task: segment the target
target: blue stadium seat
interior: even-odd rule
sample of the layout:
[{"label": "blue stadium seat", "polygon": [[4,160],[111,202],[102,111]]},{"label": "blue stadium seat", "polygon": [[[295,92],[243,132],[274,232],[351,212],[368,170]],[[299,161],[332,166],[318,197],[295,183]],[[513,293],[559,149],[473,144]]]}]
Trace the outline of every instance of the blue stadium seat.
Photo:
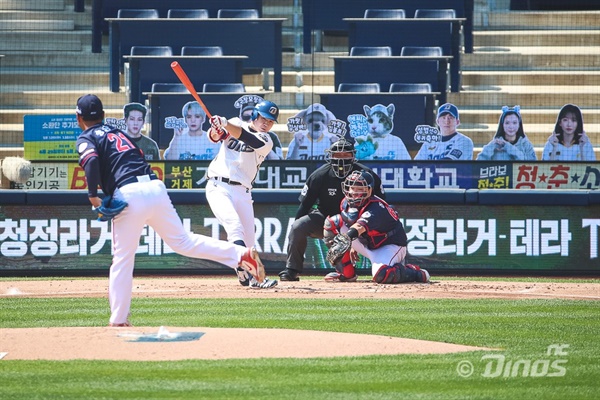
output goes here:
[{"label": "blue stadium seat", "polygon": [[401,19],[406,18],[405,9],[366,9],[364,13],[364,18],[375,18],[396,19]]},{"label": "blue stadium seat", "polygon": [[259,13],[257,9],[220,9],[217,13],[217,18],[259,18]]},{"label": "blue stadium seat", "polygon": [[117,18],[159,18],[159,14],[157,9],[119,9],[117,14]]},{"label": "blue stadium seat", "polygon": [[415,56],[436,57],[441,57],[443,54],[442,48],[437,46],[403,46],[401,49],[401,56]]},{"label": "blue stadium seat", "polygon": [[339,83],[337,92],[352,92],[373,93],[378,93],[381,91],[379,83]]},{"label": "blue stadium seat", "polygon": [[130,55],[134,55],[138,56],[141,55],[164,56],[172,56],[173,54],[171,46],[132,46],[131,50]]},{"label": "blue stadium seat", "polygon": [[389,88],[389,92],[394,92],[415,93],[431,93],[432,89],[431,84],[427,83],[392,83]]},{"label": "blue stadium seat", "polygon": [[387,46],[355,46],[350,49],[349,56],[367,56],[371,57],[386,56],[392,56],[392,51],[391,47]]},{"label": "blue stadium seat", "polygon": [[188,92],[186,86],[181,83],[153,83],[152,86],[151,91],[154,92],[167,92],[186,93]]},{"label": "blue stadium seat", "polygon": [[245,87],[243,83],[203,83],[203,92],[246,92]]},{"label": "blue stadium seat", "polygon": [[201,19],[205,19],[209,18],[209,14],[207,9],[169,9],[167,14],[167,18],[180,18]]},{"label": "blue stadium seat", "polygon": [[181,51],[181,55],[186,56],[194,55],[197,56],[223,56],[223,51],[221,46],[183,46]]},{"label": "blue stadium seat", "polygon": [[428,18],[447,19],[451,19],[456,18],[456,13],[454,9],[416,9],[414,17],[417,18]]}]

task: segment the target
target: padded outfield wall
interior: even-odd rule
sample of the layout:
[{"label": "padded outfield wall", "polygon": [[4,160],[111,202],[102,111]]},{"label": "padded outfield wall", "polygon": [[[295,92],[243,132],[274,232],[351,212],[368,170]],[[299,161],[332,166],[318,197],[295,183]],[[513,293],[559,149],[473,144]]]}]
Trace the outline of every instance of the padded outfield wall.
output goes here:
[{"label": "padded outfield wall", "polygon": [[[568,163],[486,164],[477,162],[421,163],[412,162],[398,163],[373,162],[368,164],[383,176],[388,200],[399,213],[409,237],[409,261],[437,273],[495,273],[586,274],[597,275],[600,270],[598,229],[600,225],[600,194],[598,190],[598,163]],[[65,274],[106,273],[111,261],[111,224],[96,221],[87,200],[87,194],[76,163],[58,163],[49,169],[47,163],[35,163],[33,179],[22,187],[0,191],[0,275]],[[257,244],[268,271],[274,274],[284,267],[288,233],[298,205],[298,195],[305,179],[319,164],[286,162],[265,162],[257,180],[259,188],[254,190]],[[153,163],[155,170],[167,184],[172,199],[187,230],[222,239],[225,234],[206,203],[202,179],[206,166],[206,162]],[[141,236],[136,261],[137,272],[154,273],[210,273],[228,271],[215,263],[187,258],[176,254],[147,226]],[[326,250],[320,241],[310,239],[305,266],[310,273],[331,269],[324,257]],[[524,171],[535,171],[535,191],[517,183]],[[368,274],[369,262],[361,259],[358,266]]]}]

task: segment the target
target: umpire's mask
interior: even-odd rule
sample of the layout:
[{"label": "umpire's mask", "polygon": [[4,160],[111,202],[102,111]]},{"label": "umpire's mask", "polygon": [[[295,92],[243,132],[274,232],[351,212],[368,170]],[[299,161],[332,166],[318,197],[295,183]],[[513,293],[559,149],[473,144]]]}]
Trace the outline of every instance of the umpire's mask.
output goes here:
[{"label": "umpire's mask", "polygon": [[345,139],[342,138],[333,144],[326,152],[326,160],[330,165],[335,175],[339,178],[344,178],[351,172],[353,164],[356,162],[356,151],[353,144]]}]

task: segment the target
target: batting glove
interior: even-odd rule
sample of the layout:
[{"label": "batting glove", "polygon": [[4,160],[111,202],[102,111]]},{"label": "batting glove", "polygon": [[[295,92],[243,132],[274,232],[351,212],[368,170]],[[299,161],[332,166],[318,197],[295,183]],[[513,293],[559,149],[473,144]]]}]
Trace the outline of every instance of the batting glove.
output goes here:
[{"label": "batting glove", "polygon": [[228,120],[226,118],[221,116],[215,115],[210,118],[210,123],[212,127],[218,130],[224,129],[227,125]]}]

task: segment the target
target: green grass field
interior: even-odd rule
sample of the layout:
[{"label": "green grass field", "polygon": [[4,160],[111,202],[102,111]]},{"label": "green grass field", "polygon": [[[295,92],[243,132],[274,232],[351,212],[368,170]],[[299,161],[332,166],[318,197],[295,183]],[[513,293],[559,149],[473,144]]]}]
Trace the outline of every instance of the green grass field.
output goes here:
[{"label": "green grass field", "polygon": [[[168,362],[74,361],[26,361],[0,360],[0,399],[202,399],[206,398],[229,399],[493,399],[595,399],[600,385],[600,302],[563,300],[461,300],[439,299],[418,300],[244,299],[171,299],[133,298],[136,326],[190,326],[303,329],[375,334],[487,347],[499,350],[441,355],[408,355],[299,359],[250,359],[211,361],[200,360]],[[105,326],[108,318],[108,307],[106,298],[37,298],[0,298],[0,327]],[[548,347],[559,346],[559,352],[548,352]],[[0,336],[0,352],[4,351]]]}]

